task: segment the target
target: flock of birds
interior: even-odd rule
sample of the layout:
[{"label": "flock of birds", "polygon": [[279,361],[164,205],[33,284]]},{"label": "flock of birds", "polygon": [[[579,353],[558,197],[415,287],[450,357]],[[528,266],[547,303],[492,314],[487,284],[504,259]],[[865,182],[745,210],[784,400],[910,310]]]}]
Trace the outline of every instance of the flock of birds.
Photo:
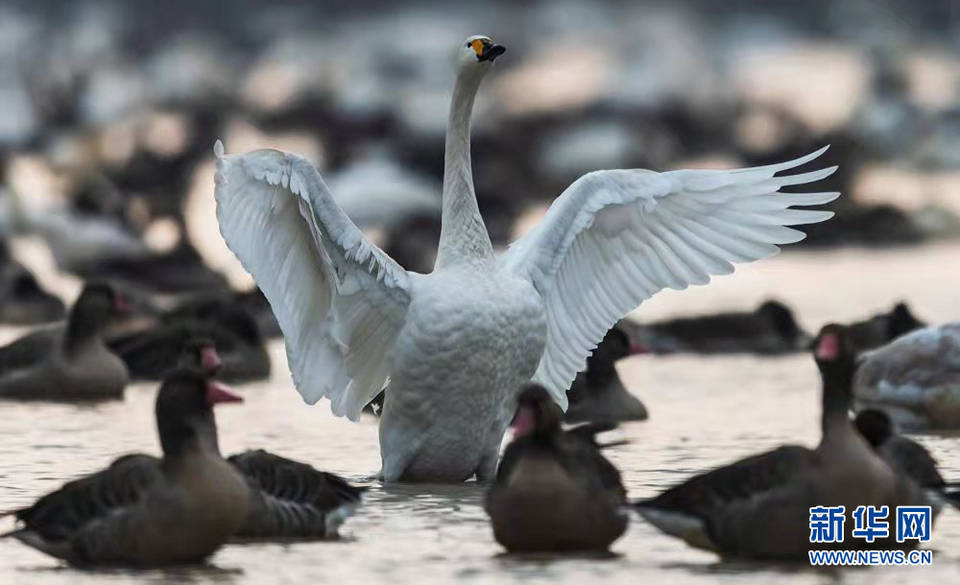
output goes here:
[{"label": "flock of birds", "polygon": [[[200,295],[171,307],[158,307],[129,287],[90,282],[60,325],[45,326],[0,349],[0,397],[8,399],[106,399],[120,397],[130,379],[161,380],[155,413],[163,456],[129,455],[12,513],[19,525],[5,535],[72,564],[149,566],[203,561],[226,543],[239,540],[330,539],[361,501],[363,489],[303,463],[258,449],[224,458],[219,449],[213,408],[243,399],[222,382],[264,378],[271,368],[263,337],[282,333],[295,386],[308,403],[327,397],[335,414],[357,419],[365,409],[378,414],[383,481],[488,482],[485,503],[496,539],[509,551],[604,551],[624,533],[632,509],[666,533],[723,555],[780,559],[807,558],[809,507],[823,505],[931,505],[935,511],[960,499],[924,448],[897,432],[898,425],[950,426],[960,401],[947,395],[960,337],[957,326],[927,327],[903,304],[855,325],[825,325],[814,338],[801,331],[787,306],[772,300],[750,313],[725,314],[639,325],[621,317],[664,287],[681,289],[733,271],[733,263],[757,260],[804,236],[788,226],[826,221],[828,212],[792,208],[832,202],[838,193],[779,193],[781,187],[818,181],[834,168],[782,175],[819,157],[825,149],[787,163],[730,171],[597,171],[578,179],[554,203],[540,224],[497,259],[474,196],[470,152],[470,114],[481,80],[505,49],[482,35],[461,44],[447,133],[440,244],[432,273],[407,272],[365,236],[335,201],[316,169],[302,157],[271,149],[230,156],[217,144],[216,200],[221,234],[263,292]],[[650,499],[631,502],[599,436],[623,421],[647,419],[648,411],[617,377],[615,361],[636,353],[748,351],[767,354],[811,350],[822,375],[822,440],[815,449],[787,445],[696,476]],[[2,280],[14,319],[45,321],[64,316],[64,306],[27,283],[9,259]],[[153,266],[98,265],[89,275],[164,273],[176,263]],[[875,548],[904,548],[890,538],[860,545]],[[513,438],[501,455],[502,440],[509,427]],[[920,388],[933,388],[936,400],[924,397]]]}]

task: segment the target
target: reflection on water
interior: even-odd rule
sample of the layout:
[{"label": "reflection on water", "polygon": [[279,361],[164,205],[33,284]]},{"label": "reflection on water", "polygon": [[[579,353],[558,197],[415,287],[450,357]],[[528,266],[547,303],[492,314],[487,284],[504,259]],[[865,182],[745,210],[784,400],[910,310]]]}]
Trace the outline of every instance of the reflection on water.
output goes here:
[{"label": "reflection on water", "polygon": [[[345,525],[346,539],[335,543],[255,544],[223,548],[207,567],[136,573],[128,571],[79,571],[57,567],[57,563],[11,540],[0,541],[0,582],[48,585],[151,583],[299,584],[308,583],[491,583],[753,583],[810,584],[842,579],[845,583],[954,582],[960,563],[960,514],[951,510],[940,516],[934,535],[933,567],[827,571],[794,566],[719,561],[716,556],[689,548],[637,519],[607,558],[504,556],[494,541],[482,507],[483,487],[476,485],[383,486],[368,479],[379,465],[375,421],[368,418],[357,425],[331,416],[326,406],[306,407],[292,389],[284,364],[281,344],[270,347],[278,365],[271,381],[241,387],[248,402],[218,410],[222,446],[227,453],[254,446],[302,459],[368,486],[364,507]],[[798,355],[766,359],[747,357],[635,357],[620,364],[629,387],[642,398],[652,413],[649,421],[626,426],[621,433],[631,443],[610,450],[610,457],[619,467],[632,497],[645,497],[697,471],[786,441],[812,445],[818,434],[818,379],[811,359]],[[911,250],[789,254],[745,268],[706,287],[658,296],[638,314],[651,318],[717,308],[746,308],[772,293],[796,307],[804,325],[812,329],[825,320],[856,318],[904,298],[925,318],[935,322],[956,318],[956,290],[960,274],[945,270],[960,252],[958,244]],[[0,403],[0,511],[22,505],[73,476],[95,470],[125,451],[158,451],[152,417],[153,386],[131,386],[124,401],[81,406],[68,405]],[[917,438],[937,456],[947,478],[960,478],[957,435],[925,435]]]}]

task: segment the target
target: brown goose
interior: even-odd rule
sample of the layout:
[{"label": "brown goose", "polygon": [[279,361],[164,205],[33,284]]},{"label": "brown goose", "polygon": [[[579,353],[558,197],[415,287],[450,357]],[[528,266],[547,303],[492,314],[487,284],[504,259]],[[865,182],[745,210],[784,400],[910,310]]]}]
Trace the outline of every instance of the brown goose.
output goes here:
[{"label": "brown goose", "polygon": [[190,368],[180,368],[170,373],[160,388],[156,402],[156,418],[163,454],[162,459],[140,454],[121,457],[105,470],[71,482],[38,500],[33,506],[14,512],[23,527],[8,534],[41,551],[75,565],[114,565],[151,566],[199,562],[210,556],[242,526],[247,512],[248,488],[241,474],[220,456],[212,406],[222,402],[236,402],[242,399],[201,371]]},{"label": "brown goose", "polygon": [[851,341],[859,353],[865,352],[882,346],[902,336],[915,330],[927,326],[924,322],[916,318],[905,302],[898,302],[889,312],[876,314],[862,321],[853,323],[848,326]]},{"label": "brown goose", "polygon": [[578,374],[567,393],[569,406],[564,419],[570,423],[593,421],[608,421],[612,422],[644,420],[648,418],[648,412],[643,403],[627,390],[617,372],[615,365],[616,361],[637,353],[623,330],[616,326],[608,331],[604,338],[586,361],[586,369]]},{"label": "brown goose", "polygon": [[65,307],[62,301],[42,288],[32,273],[24,266],[11,257],[7,241],[0,237],[0,323],[15,325],[31,325],[62,320],[66,312]]},{"label": "brown goose", "polygon": [[128,374],[124,363],[106,347],[102,338],[103,331],[112,318],[126,311],[126,300],[106,284],[87,284],[71,310],[66,323],[43,328],[18,339],[0,349],[0,397],[20,399],[73,400],[90,400],[120,398],[128,381]]},{"label": "brown goose", "polygon": [[337,475],[320,471],[307,464],[281,457],[263,450],[250,450],[230,457],[228,461],[244,475],[250,489],[250,498],[246,518],[235,538],[242,540],[312,539],[337,538],[339,527],[360,505],[363,488],[353,486]]},{"label": "brown goose", "polygon": [[940,472],[936,461],[927,449],[917,442],[896,432],[893,421],[887,413],[878,409],[865,409],[858,413],[854,423],[857,429],[884,460],[894,469],[910,477],[921,487],[939,491],[955,506],[960,506],[960,492],[953,489],[954,485],[946,482]]},{"label": "brown goose", "polygon": [[667,354],[681,352],[712,354],[739,353],[752,353],[762,355],[773,355],[805,350],[810,342],[810,336],[799,327],[790,308],[777,300],[768,300],[751,312],[729,312],[672,319],[644,324],[625,319],[620,322],[632,339],[654,354]]},{"label": "brown goose", "polygon": [[496,540],[510,552],[585,551],[605,551],[626,529],[629,516],[625,513],[626,495],[618,470],[602,455],[594,437],[596,433],[613,427],[599,425],[587,426],[564,432],[561,427],[562,413],[544,388],[538,385],[530,385],[519,395],[517,411],[513,423],[515,439],[507,448],[500,463],[495,481],[486,495],[485,508],[490,517]]},{"label": "brown goose", "polygon": [[[307,464],[281,457],[263,450],[250,450],[229,457],[228,461],[244,476],[250,489],[249,503],[245,521],[234,537],[243,540],[310,539],[338,537],[338,528],[359,506],[363,489],[351,485],[344,479],[334,474],[318,470]],[[200,368],[212,377],[220,370],[222,363],[212,340],[196,337],[185,344],[180,360],[180,366]]]},{"label": "brown goose", "polygon": [[822,440],[815,450],[797,446],[785,446],[694,477],[636,506],[643,517],[668,534],[681,538],[691,545],[733,556],[778,559],[805,559],[810,548],[809,509],[815,506],[846,506],[846,532],[843,547],[903,548],[916,542],[897,544],[892,535],[869,544],[864,540],[849,538],[853,526],[852,512],[859,505],[889,506],[930,504],[918,485],[883,462],[855,429],[848,414],[852,398],[851,384],[855,366],[854,349],[843,326],[829,325],[821,330],[815,345],[815,356],[823,381]]},{"label": "brown goose", "polygon": [[202,337],[212,339],[216,344],[223,364],[218,374],[219,378],[229,383],[237,383],[268,378],[271,367],[270,358],[255,318],[237,302],[219,299],[197,301],[165,313],[157,324],[151,328],[114,337],[108,340],[109,347],[124,361],[133,378],[143,380],[162,379],[163,374],[177,363],[183,345],[193,338]]}]

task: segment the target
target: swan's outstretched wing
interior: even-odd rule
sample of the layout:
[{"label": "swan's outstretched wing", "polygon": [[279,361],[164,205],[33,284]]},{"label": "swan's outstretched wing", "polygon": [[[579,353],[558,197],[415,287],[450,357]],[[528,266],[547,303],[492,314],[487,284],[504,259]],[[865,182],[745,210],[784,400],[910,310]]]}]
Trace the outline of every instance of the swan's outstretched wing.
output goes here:
[{"label": "swan's outstretched wing", "polygon": [[387,356],[404,321],[409,300],[409,274],[381,250],[369,242],[336,203],[316,169],[302,157],[271,149],[258,150],[243,155],[225,156],[219,140],[215,149],[217,156],[216,196],[218,221],[224,240],[254,278],[271,305],[283,333],[290,369],[297,389],[309,404],[328,396],[333,413],[357,420],[364,405],[380,391],[389,373]]},{"label": "swan's outstretched wing", "polygon": [[793,243],[805,238],[805,233],[783,226],[815,223],[831,218],[833,212],[789,209],[795,205],[818,205],[834,200],[840,193],[779,194],[780,187],[807,183],[828,177],[837,167],[779,177],[773,175],[805,164],[823,154],[825,148],[801,158],[780,164],[737,170],[684,170],[661,173],[645,170],[616,170],[592,172],[578,179],[553,203],[541,223],[513,245],[500,260],[503,266],[531,280],[546,304],[548,329],[547,344],[533,380],[547,387],[558,404],[566,408],[566,390],[592,350],[616,321],[663,288],[683,289],[692,284],[706,284],[712,275],[732,273],[732,262],[748,262],[778,253],[777,244]]}]

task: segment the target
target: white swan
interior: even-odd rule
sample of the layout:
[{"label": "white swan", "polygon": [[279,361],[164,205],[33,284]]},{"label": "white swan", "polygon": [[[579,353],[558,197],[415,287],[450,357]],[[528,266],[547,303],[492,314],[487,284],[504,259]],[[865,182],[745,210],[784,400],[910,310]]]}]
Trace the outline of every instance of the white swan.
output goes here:
[{"label": "white swan", "polygon": [[941,429],[960,429],[960,321],[922,328],[902,336],[884,346],[863,355],[855,377],[854,388],[857,409],[878,408],[888,413],[900,427],[912,430]]},{"label": "white swan", "polygon": [[799,241],[805,234],[783,226],[824,221],[831,212],[787,209],[794,205],[815,205],[832,201],[839,193],[777,194],[779,187],[816,181],[830,175],[836,167],[782,177],[773,175],[816,159],[825,149],[783,164],[733,171],[703,170],[660,173],[646,170],[597,171],[579,178],[554,202],[540,225],[496,260],[473,190],[469,140],[470,113],[479,84],[503,48],[478,35],[461,46],[446,138],[441,238],[435,270],[428,275],[407,272],[366,238],[337,205],[316,169],[302,157],[274,150],[263,150],[227,157],[218,141],[216,192],[219,225],[224,238],[267,296],[282,328],[294,384],[308,404],[327,396],[335,414],[357,419],[364,405],[389,381],[379,429],[383,480],[436,481],[489,480],[495,473],[499,447],[521,385],[532,379],[547,387],[556,402],[566,408],[565,391],[590,352],[618,319],[661,289],[708,283],[711,275],[733,272],[732,262],[745,262],[776,254],[779,245]]}]

